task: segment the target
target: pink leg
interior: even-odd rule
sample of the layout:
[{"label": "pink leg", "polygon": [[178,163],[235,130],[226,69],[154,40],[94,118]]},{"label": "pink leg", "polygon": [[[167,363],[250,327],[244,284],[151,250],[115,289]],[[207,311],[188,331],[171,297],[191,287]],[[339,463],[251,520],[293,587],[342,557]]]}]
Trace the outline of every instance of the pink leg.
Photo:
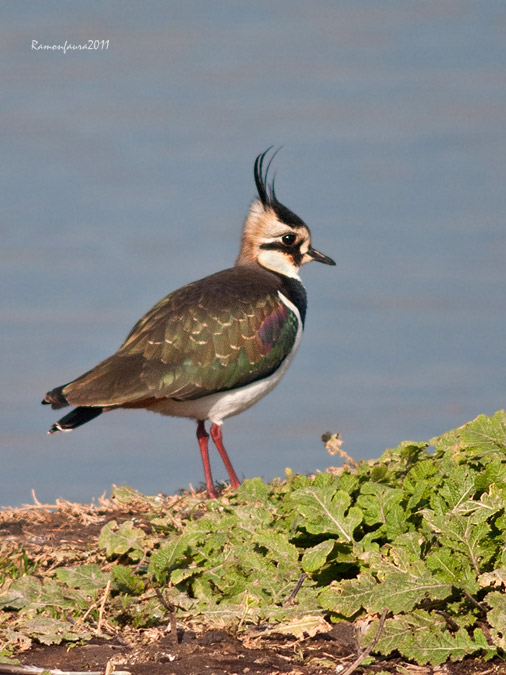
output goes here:
[{"label": "pink leg", "polygon": [[204,420],[198,420],[197,434],[203,465],[208,498],[217,498],[217,494],[214,486],[209,459],[208,444],[209,435],[205,428]]},{"label": "pink leg", "polygon": [[213,423],[210,429],[211,436],[216,446],[229,475],[232,487],[236,489],[240,486],[240,482],[238,479],[227,453],[223,444],[222,438],[221,427],[220,425]]}]

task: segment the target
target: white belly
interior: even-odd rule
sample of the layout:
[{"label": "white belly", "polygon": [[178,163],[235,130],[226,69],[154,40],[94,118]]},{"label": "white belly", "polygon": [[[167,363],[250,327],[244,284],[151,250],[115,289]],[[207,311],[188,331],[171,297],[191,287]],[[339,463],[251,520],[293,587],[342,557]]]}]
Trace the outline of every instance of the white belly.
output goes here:
[{"label": "white belly", "polygon": [[149,410],[170,416],[194,418],[200,420],[208,420],[220,425],[225,418],[238,414],[255,404],[275,387],[286,372],[294,357],[301,340],[302,330],[302,323],[298,309],[283,294],[279,293],[282,302],[292,311],[296,314],[298,323],[298,330],[292,350],[277,370],[271,376],[236,389],[213,394],[189,401],[177,401],[169,399],[162,399],[150,406]]}]

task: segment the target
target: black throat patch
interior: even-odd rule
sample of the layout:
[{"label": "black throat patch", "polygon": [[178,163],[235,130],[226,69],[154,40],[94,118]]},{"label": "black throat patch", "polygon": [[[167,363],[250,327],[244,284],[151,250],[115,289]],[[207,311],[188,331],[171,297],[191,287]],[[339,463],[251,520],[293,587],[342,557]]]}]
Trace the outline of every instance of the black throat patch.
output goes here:
[{"label": "black throat patch", "polygon": [[307,296],[306,291],[301,281],[295,278],[286,276],[275,272],[276,275],[280,278],[282,285],[281,293],[297,307],[301,318],[302,324],[304,327],[307,307]]}]

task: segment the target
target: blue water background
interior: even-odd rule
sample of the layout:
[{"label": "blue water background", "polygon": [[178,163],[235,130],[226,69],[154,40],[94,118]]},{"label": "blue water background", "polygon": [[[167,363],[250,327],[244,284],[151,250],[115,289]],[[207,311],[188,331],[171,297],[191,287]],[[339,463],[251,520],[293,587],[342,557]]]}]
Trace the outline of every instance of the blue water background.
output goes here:
[{"label": "blue water background", "polygon": [[[248,4],[229,0],[68,2],[4,0],[0,9],[1,145],[0,287],[1,291],[0,505],[30,503],[32,488],[41,501],[52,503],[58,497],[85,502],[124,482],[148,493],[169,492],[201,482],[202,472],[193,423],[137,411],[111,413],[72,433],[51,437],[45,433],[58,414],[39,404],[46,390],[72,379],[115,351],[135,321],[161,297],[187,282],[231,265],[237,253],[242,223],[254,191],[252,168],[254,157],[272,143],[285,145],[276,159],[278,197],[311,226],[314,246],[336,259],[337,268],[313,264],[302,270],[310,301],[304,341],[291,370],[277,390],[249,411],[224,423],[224,438],[239,476],[282,477],[285,468],[312,473],[338,461],[327,454],[319,436],[328,430],[342,433],[345,450],[355,458],[372,458],[405,439],[427,440],[484,412],[489,414],[505,405],[506,271],[506,7],[503,1],[344,1],[260,0]],[[90,39],[109,40],[109,50],[68,52],[31,50],[32,39],[42,44],[85,43]],[[214,459],[216,478],[226,477],[219,462]]]}]

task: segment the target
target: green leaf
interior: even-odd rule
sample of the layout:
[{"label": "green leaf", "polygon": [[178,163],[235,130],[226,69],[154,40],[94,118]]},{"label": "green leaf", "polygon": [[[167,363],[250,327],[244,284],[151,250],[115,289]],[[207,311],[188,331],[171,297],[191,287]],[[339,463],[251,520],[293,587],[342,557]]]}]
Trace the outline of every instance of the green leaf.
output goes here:
[{"label": "green leaf", "polygon": [[438,600],[448,597],[452,591],[451,584],[439,582],[429,575],[418,577],[400,572],[393,572],[388,574],[382,582],[373,588],[367,606],[368,611],[380,613],[385,608],[394,613],[408,612],[425,599]]},{"label": "green leaf", "polygon": [[0,593],[0,609],[6,608],[19,610],[23,608],[39,599],[42,593],[42,584],[41,580],[32,576],[25,576],[13,582],[7,591]]},{"label": "green leaf", "polygon": [[438,543],[452,550],[461,553],[467,557],[477,577],[483,570],[482,563],[494,555],[497,549],[498,543],[491,538],[491,527],[485,523],[475,524],[473,516],[455,516],[447,513],[439,515],[426,508],[423,513],[425,523],[438,535]]},{"label": "green leaf", "polygon": [[129,567],[117,564],[112,569],[112,579],[114,582],[117,589],[121,592],[133,595],[140,595],[145,589],[145,585],[141,578],[134,573]]},{"label": "green leaf", "polygon": [[335,491],[332,487],[321,488],[309,487],[295,491],[291,496],[298,510],[304,517],[304,528],[309,532],[316,534],[336,535],[341,540],[352,543],[354,531],[362,521],[363,515],[361,509],[355,506],[351,506],[351,496],[342,490]]},{"label": "green leaf", "polygon": [[[298,561],[299,553],[296,547],[288,541],[287,534],[283,534],[269,530],[265,530],[258,533],[254,538],[254,542],[267,550],[267,554],[279,565],[281,564],[296,565]],[[249,554],[249,546],[246,553]]]},{"label": "green leaf", "polygon": [[506,648],[506,596],[501,592],[494,591],[487,594],[485,601],[491,608],[487,614],[487,618],[492,630],[492,636],[496,645],[502,649]]},{"label": "green leaf", "polygon": [[[351,495],[355,491],[359,485],[359,481],[358,477],[349,470],[345,470],[339,477],[338,481],[338,485],[339,489]],[[318,474],[321,475],[328,475],[326,474]],[[331,484],[336,480],[330,482]],[[333,478],[330,475],[329,478]],[[316,486],[316,479],[315,484]]]},{"label": "green leaf", "polygon": [[433,495],[435,491],[435,486],[439,483],[441,476],[441,469],[433,458],[427,458],[418,462],[411,466],[403,482],[402,487],[406,497],[408,498],[407,507],[408,511],[413,511],[418,510],[421,506],[426,506]]},{"label": "green leaf", "polygon": [[143,531],[135,527],[132,521],[125,521],[119,527],[116,521],[112,520],[102,528],[99,538],[99,546],[105,550],[107,557],[118,556],[128,554],[133,559],[139,560],[142,556],[147,537]]},{"label": "green leaf", "polygon": [[410,514],[399,504],[394,504],[391,505],[386,513],[386,518],[385,525],[382,529],[387,538],[391,540],[406,532],[414,527],[410,522],[409,519]]},{"label": "green leaf", "polygon": [[453,431],[431,440],[431,445],[434,445],[439,452],[449,452],[455,457],[462,453],[469,457],[473,455],[482,456],[497,454],[504,458],[506,451],[506,414],[504,410],[500,410],[492,417],[481,415],[474,420]]},{"label": "green leaf", "polygon": [[87,592],[75,589],[65,588],[55,580],[47,578],[41,580],[32,576],[26,576],[16,580],[10,585],[9,590],[0,594],[0,608],[31,611],[39,611],[50,609],[55,614],[60,614],[65,610],[77,611],[89,605],[89,597]]},{"label": "green leaf", "polygon": [[318,597],[323,607],[343,616],[350,617],[356,614],[360,609],[368,607],[370,604],[372,594],[378,583],[368,571],[358,575],[356,579],[340,583],[334,582],[320,593]]},{"label": "green leaf", "polygon": [[24,627],[24,632],[29,636],[35,639],[42,644],[48,645],[55,644],[60,644],[65,641],[74,642],[83,639],[89,639],[93,636],[91,632],[83,628],[79,628],[74,624],[68,621],[42,616],[40,616],[26,621]]},{"label": "green leaf", "polygon": [[502,488],[506,480],[506,463],[503,458],[499,456],[494,458],[486,464],[482,470],[477,474],[475,476],[475,490],[487,490],[491,484],[499,484]]},{"label": "green leaf", "polygon": [[364,522],[368,525],[379,524],[386,525],[388,515],[392,508],[399,505],[403,497],[403,493],[400,489],[391,487],[387,485],[379,483],[371,482],[363,485],[361,492],[357,499],[357,504],[362,510],[364,518]]},{"label": "green leaf", "polygon": [[433,575],[437,580],[451,584],[472,594],[478,591],[479,587],[476,580],[476,573],[473,569],[469,560],[468,556],[447,547],[438,547],[426,557],[426,565],[431,571]]},{"label": "green leaf", "polygon": [[0,653],[0,664],[4,664],[13,666],[20,665],[21,665],[20,661],[17,659],[13,659]]},{"label": "green leaf", "polygon": [[265,483],[261,478],[254,478],[252,479],[246,480],[242,483],[237,492],[237,496],[242,499],[251,500],[262,502],[266,501],[272,489],[270,485]]},{"label": "green leaf", "polygon": [[474,476],[469,467],[461,466],[456,466],[448,474],[445,481],[440,485],[438,490],[433,492],[431,499],[431,506],[434,511],[440,515],[444,515],[450,511],[453,515],[464,515],[468,512],[469,504],[474,493]]},{"label": "green leaf", "polygon": [[57,568],[56,572],[56,576],[58,580],[74,588],[90,591],[100,589],[105,587],[110,576],[102,572],[99,566],[95,564],[89,564],[72,567]]},{"label": "green leaf", "polygon": [[[388,619],[385,623],[378,642],[374,648],[375,652],[387,655],[398,651],[403,657],[414,660],[417,664],[425,664],[440,665],[448,660],[457,661],[462,659],[466,656],[484,651],[487,657],[493,656],[496,652],[495,648],[488,645],[482,631],[476,630],[472,638],[464,628],[453,634],[449,632],[442,617],[421,610],[417,610],[408,615],[401,615]],[[362,642],[364,646],[370,643],[376,635],[378,628],[377,620],[369,628]]]},{"label": "green leaf", "polygon": [[163,498],[159,496],[148,496],[129,486],[115,486],[111,496],[112,499],[122,505],[128,504],[143,505],[153,508],[161,508],[163,505]]},{"label": "green leaf", "polygon": [[335,541],[336,540],[328,539],[313,547],[305,551],[302,560],[302,567],[305,572],[314,572],[320,569],[326,562],[329,554],[334,549]]},{"label": "green leaf", "polygon": [[187,539],[183,536],[172,539],[166,544],[152,554],[149,565],[148,572],[151,575],[159,582],[165,582],[168,574],[172,568],[181,563],[184,559],[184,553],[188,547]]}]

